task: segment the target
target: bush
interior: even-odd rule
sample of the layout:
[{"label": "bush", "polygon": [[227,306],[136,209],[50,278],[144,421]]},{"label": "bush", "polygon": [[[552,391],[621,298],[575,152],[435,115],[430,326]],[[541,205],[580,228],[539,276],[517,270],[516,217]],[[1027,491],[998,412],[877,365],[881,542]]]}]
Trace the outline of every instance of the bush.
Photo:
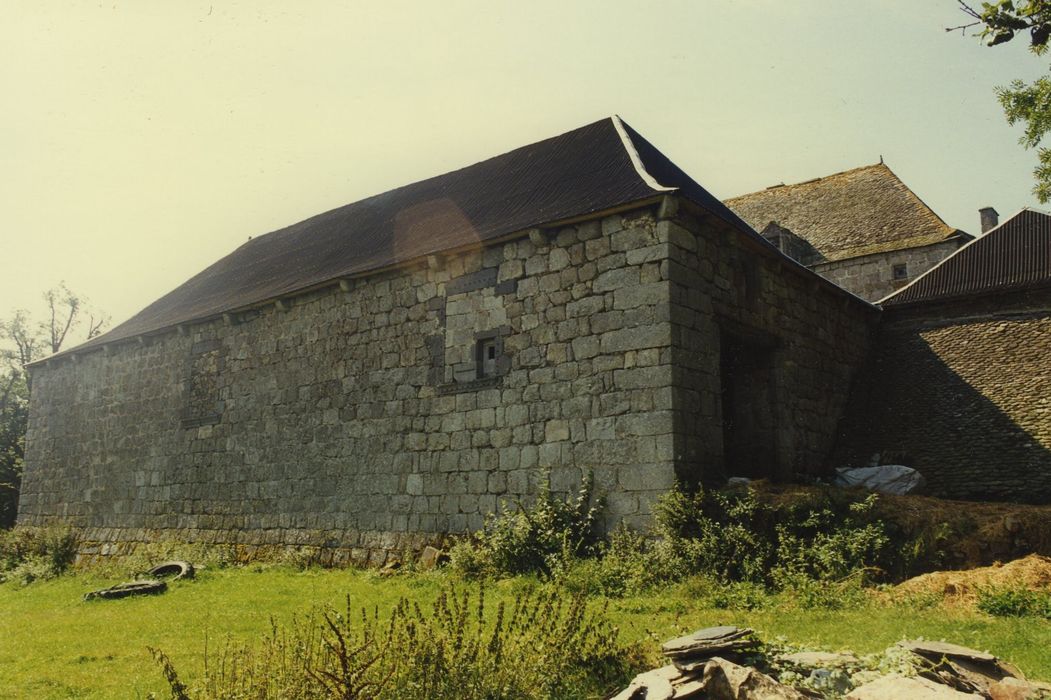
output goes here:
[{"label": "bush", "polygon": [[775,572],[775,585],[788,598],[789,602],[804,610],[820,609],[827,610],[839,610],[859,607],[864,601],[863,583],[864,571],[860,570],[842,580],[816,579],[805,573],[793,572],[781,569]]},{"label": "bush", "polygon": [[1051,620],[1051,592],[1030,590],[1023,587],[992,587],[980,589],[976,606],[979,610],[995,616],[1008,617],[1039,617]]},{"label": "bush", "polygon": [[557,580],[569,590],[590,595],[602,595],[613,597],[638,594],[665,580],[665,574],[656,566],[657,562],[649,542],[643,535],[624,526],[618,526],[605,541],[599,544],[595,557],[574,560],[560,571]]},{"label": "bush", "polygon": [[75,561],[78,544],[76,536],[70,529],[57,526],[47,527],[17,527],[13,529],[0,531],[0,583],[10,580],[18,581],[25,585],[33,581],[53,578],[61,574]]},{"label": "bush", "polygon": [[753,611],[766,609],[770,607],[771,599],[765,588],[760,585],[749,582],[737,582],[714,587],[708,598],[713,608],[721,609]]},{"label": "bush", "polygon": [[752,491],[728,493],[699,489],[691,493],[677,487],[660,500],[655,507],[655,530],[660,539],[653,549],[654,567],[673,580],[699,571],[727,582],[742,581],[782,588],[790,581],[796,584],[804,578],[822,581],[839,581],[853,576],[858,572],[880,572],[895,556],[883,523],[872,516],[878,498],[874,494],[860,500],[827,492],[790,506],[778,507],[761,502]]},{"label": "bush", "polygon": [[376,613],[353,615],[349,603],[343,615],[330,610],[306,617],[283,629],[275,626],[258,647],[230,647],[206,655],[206,671],[200,684],[186,685],[164,653],[153,650],[176,700],[235,698],[338,698],[419,699],[582,698],[603,695],[624,682],[636,669],[638,650],[620,645],[617,630],[606,623],[604,613],[589,614],[583,597],[564,598],[557,590],[526,590],[509,608],[502,603],[489,615],[482,587],[474,600],[467,591],[444,591],[427,614],[417,604],[401,599],[385,622]]},{"label": "bush", "polygon": [[468,577],[512,575],[531,573],[549,576],[568,567],[573,558],[595,554],[599,540],[598,518],[602,503],[595,500],[593,475],[588,473],[582,479],[576,498],[564,500],[551,493],[549,475],[543,475],[537,496],[530,506],[516,500],[512,508],[502,507],[499,512],[489,515],[482,531],[454,546],[450,552],[453,568]]},{"label": "bush", "polygon": [[[690,492],[678,486],[656,501],[651,538],[621,526],[602,541],[597,533],[597,506],[593,505],[591,476],[584,479],[576,499],[570,502],[552,496],[546,478],[532,507],[507,508],[489,518],[483,531],[452,548],[453,568],[469,577],[535,573],[558,580],[573,592],[614,596],[634,595],[659,584],[677,582],[699,573],[723,584],[738,582],[754,584],[756,591],[791,589],[799,604],[808,607],[834,607],[848,604],[867,576],[885,576],[899,556],[883,522],[875,517],[876,495],[861,497],[832,490],[811,494],[801,502],[780,506],[762,502],[752,490],[727,493],[699,488]],[[759,596],[740,590],[721,593],[726,605],[761,605]],[[808,587],[807,581],[835,582],[831,588]]]}]

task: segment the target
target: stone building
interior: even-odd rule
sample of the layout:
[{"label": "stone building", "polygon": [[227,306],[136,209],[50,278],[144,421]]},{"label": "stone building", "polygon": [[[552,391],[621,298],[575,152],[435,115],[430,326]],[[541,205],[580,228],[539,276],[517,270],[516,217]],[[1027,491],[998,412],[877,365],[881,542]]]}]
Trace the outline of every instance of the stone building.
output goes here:
[{"label": "stone building", "polygon": [[884,311],[873,356],[852,400],[845,436],[837,448],[837,462],[856,466],[875,461],[909,464],[924,473],[933,493],[949,497],[1048,503],[1051,495],[1051,215],[1025,209],[972,242],[882,303]]},{"label": "stone building", "polygon": [[791,185],[780,185],[726,200],[728,206],[784,253],[840,286],[865,299],[874,302],[890,294],[925,272],[962,246],[972,236],[947,225],[882,162]]},{"label": "stone building", "polygon": [[19,523],[69,522],[93,542],[113,544],[158,539],[233,543],[251,547],[289,544],[323,546],[338,560],[382,561],[387,550],[479,526],[501,497],[531,494],[540,470],[548,470],[555,491],[569,492],[588,469],[608,499],[610,522],[643,523],[654,499],[675,481],[719,480],[729,474],[783,478],[824,468],[855,372],[863,363],[878,310],[783,255],[616,116],[456,171],[378,195],[253,239],[105,335],[31,366],[33,387]]}]

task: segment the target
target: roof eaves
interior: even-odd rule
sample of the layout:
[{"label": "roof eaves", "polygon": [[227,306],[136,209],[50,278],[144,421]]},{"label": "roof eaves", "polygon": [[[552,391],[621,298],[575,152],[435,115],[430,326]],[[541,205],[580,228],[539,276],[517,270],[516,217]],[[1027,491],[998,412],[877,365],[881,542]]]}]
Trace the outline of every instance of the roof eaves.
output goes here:
[{"label": "roof eaves", "polygon": [[[198,317],[189,318],[126,337],[119,337],[107,340],[106,333],[67,349],[60,351],[26,364],[25,369],[46,365],[50,361],[102,350],[107,346],[135,342],[142,339],[163,335],[181,327],[218,321],[227,315],[234,315],[269,306],[281,299],[288,299],[315,292],[339,283],[344,280],[356,280],[375,276],[390,271],[417,265],[432,255],[457,255],[473,249],[473,245],[437,250],[396,263],[337,276],[327,280],[243,305],[227,308],[220,312]],[[664,195],[655,193],[652,197],[637,200],[571,217],[539,223],[529,228],[513,232],[484,242],[484,246],[498,245],[508,241],[528,236],[533,229],[548,230],[586,221],[598,220],[610,215],[650,206],[660,202]]]}]

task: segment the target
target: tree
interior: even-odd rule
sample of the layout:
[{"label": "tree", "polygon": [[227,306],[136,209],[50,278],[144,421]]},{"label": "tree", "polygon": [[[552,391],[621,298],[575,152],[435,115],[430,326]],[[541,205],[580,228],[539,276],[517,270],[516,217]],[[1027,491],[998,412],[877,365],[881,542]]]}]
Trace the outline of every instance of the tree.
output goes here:
[{"label": "tree", "polygon": [[43,294],[48,314],[47,320],[35,324],[26,310],[15,310],[7,320],[0,320],[0,528],[9,527],[14,523],[21,480],[28,412],[30,381],[25,365],[60,350],[64,343],[83,328],[83,338],[88,339],[97,336],[108,322],[108,316],[95,310],[84,298],[71,291],[62,283]]},{"label": "tree", "polygon": [[[1051,200],[1051,149],[1039,145],[1051,129],[1051,78],[1044,76],[1029,84],[1019,80],[1012,81],[1009,85],[996,87],[996,95],[1003,108],[1009,125],[1024,124],[1024,133],[1019,142],[1028,149],[1037,149],[1038,164],[1034,171],[1036,183],[1033,192],[1042,204]],[[1039,57],[1046,53],[1051,32],[1051,0],[998,0],[994,2],[983,2],[978,11],[962,0],[957,0],[962,10],[975,21],[947,29],[965,31],[971,27],[982,27],[977,35],[991,47],[1009,42],[1020,34],[1028,33],[1030,50]]]}]

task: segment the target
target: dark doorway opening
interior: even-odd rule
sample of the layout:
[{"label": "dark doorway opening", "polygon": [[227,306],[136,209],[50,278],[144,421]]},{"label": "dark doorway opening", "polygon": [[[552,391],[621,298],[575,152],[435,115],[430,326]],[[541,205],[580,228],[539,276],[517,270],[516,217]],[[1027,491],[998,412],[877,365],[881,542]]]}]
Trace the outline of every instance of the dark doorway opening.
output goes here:
[{"label": "dark doorway opening", "polygon": [[749,337],[723,331],[721,338],[720,367],[723,439],[725,472],[729,476],[741,476],[751,478],[775,477],[778,473],[776,441],[777,427],[776,423],[774,369],[775,347],[768,339]]}]

